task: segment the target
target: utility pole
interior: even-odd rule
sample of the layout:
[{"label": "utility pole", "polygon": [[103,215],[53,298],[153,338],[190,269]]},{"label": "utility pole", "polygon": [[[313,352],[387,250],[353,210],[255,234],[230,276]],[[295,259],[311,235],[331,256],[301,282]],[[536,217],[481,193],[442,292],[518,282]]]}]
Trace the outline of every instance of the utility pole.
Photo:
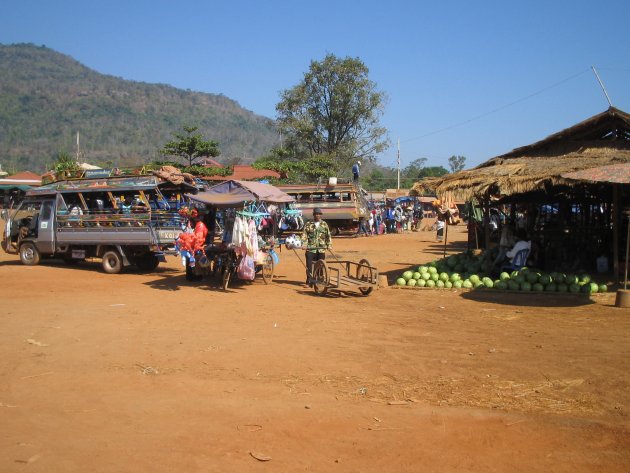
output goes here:
[{"label": "utility pole", "polygon": [[610,107],[613,107],[611,100],[606,90],[604,85],[599,76],[594,66],[591,66],[592,69],[599,83],[606,98],[608,102]]},{"label": "utility pole", "polygon": [[400,188],[400,139],[398,139],[397,142],[397,190],[401,189]]},{"label": "utility pole", "polygon": [[76,138],[76,162],[79,163],[80,157],[80,138],[79,131],[77,131]]}]

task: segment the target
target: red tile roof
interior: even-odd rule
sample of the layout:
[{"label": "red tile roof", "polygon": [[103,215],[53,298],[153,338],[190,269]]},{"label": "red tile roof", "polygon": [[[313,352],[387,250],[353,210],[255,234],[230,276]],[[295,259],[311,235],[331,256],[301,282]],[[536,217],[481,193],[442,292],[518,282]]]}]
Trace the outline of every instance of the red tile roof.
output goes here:
[{"label": "red tile roof", "polygon": [[13,184],[36,185],[41,185],[41,176],[37,174],[27,171],[25,171],[0,179],[0,184]]},{"label": "red tile roof", "polygon": [[270,178],[280,178],[281,176],[277,171],[263,169],[263,170],[256,169],[248,165],[235,165],[233,168],[233,174],[228,176],[211,176],[204,179],[215,181],[223,181],[232,179],[235,180],[252,180]]}]

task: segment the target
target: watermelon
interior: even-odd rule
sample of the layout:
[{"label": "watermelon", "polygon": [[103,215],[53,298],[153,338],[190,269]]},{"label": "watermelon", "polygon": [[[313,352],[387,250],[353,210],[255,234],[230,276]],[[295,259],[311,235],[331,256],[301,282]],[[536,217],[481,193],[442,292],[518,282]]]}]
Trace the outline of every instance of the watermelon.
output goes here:
[{"label": "watermelon", "polygon": [[430,273],[428,272],[425,272],[421,273],[421,278],[426,281],[428,281],[431,277]]},{"label": "watermelon", "polygon": [[527,283],[528,282],[532,284],[537,283],[539,279],[539,274],[531,271],[526,274]]},{"label": "watermelon", "polygon": [[519,271],[517,270],[515,270],[511,272],[510,276],[511,278],[515,278],[517,275],[518,277]]},{"label": "watermelon", "polygon": [[472,284],[473,282],[473,286],[476,282],[477,284],[481,279],[478,275],[474,274],[472,274],[469,279]]},{"label": "watermelon", "polygon": [[451,289],[453,287],[453,283],[449,281],[445,281],[447,282],[444,282],[444,287],[448,289]]},{"label": "watermelon", "polygon": [[587,294],[590,294],[591,292],[591,287],[590,283],[588,284],[583,284],[581,287],[580,292]]},{"label": "watermelon", "polygon": [[449,274],[445,272],[441,272],[439,276],[440,281],[444,282],[449,281]]},{"label": "watermelon", "polygon": [[510,274],[506,272],[501,272],[500,276],[500,280],[502,281],[506,281],[510,279]]},{"label": "watermelon", "polygon": [[456,281],[460,280],[461,278],[460,274],[456,273],[452,273],[450,276],[450,281],[454,283]]},{"label": "watermelon", "polygon": [[564,283],[559,283],[557,287],[558,292],[561,292],[566,293],[568,290],[568,285]]},{"label": "watermelon", "polygon": [[572,293],[579,293],[580,291],[580,287],[578,284],[572,283],[569,287],[569,291]]},{"label": "watermelon", "polygon": [[462,287],[465,288],[472,288],[473,286],[472,282],[468,279],[467,279],[463,281]]},{"label": "watermelon", "polygon": [[432,281],[437,282],[439,279],[439,274],[437,273],[431,273],[430,276],[430,280],[434,280]]},{"label": "watermelon", "polygon": [[599,289],[599,285],[593,282],[589,284],[590,286],[590,292],[593,293],[597,293]]},{"label": "watermelon", "polygon": [[565,283],[569,285],[569,286],[573,284],[577,284],[579,279],[578,278],[578,277],[573,274],[569,274],[571,273],[565,275]]},{"label": "watermelon", "polygon": [[417,272],[414,272],[412,278],[415,280],[419,280],[421,277],[421,273]]},{"label": "watermelon", "polygon": [[494,282],[489,278],[483,278],[483,280],[482,281],[484,286],[488,288],[493,288],[494,286]]},{"label": "watermelon", "polygon": [[583,274],[579,277],[580,281],[581,282],[586,283],[590,283],[591,281],[591,277],[587,274]]},{"label": "watermelon", "polygon": [[456,288],[462,288],[463,285],[463,281],[461,280],[457,280],[453,282],[453,287]]},{"label": "watermelon", "polygon": [[520,285],[526,282],[527,282],[526,277],[526,275],[524,274],[519,273],[512,278],[516,283]]},{"label": "watermelon", "polygon": [[434,280],[430,279],[427,281],[426,282],[426,287],[430,287],[431,288],[435,287],[436,284]]},{"label": "watermelon", "polygon": [[421,278],[422,279],[417,280],[417,284],[415,284],[419,287],[425,287],[427,281]]},{"label": "watermelon", "polygon": [[528,282],[524,282],[520,284],[520,290],[523,291],[531,291],[532,289],[532,285]]},{"label": "watermelon", "polygon": [[406,271],[402,274],[402,278],[406,279],[404,280],[406,281],[410,280],[413,276],[413,272],[411,271]]},{"label": "watermelon", "polygon": [[428,272],[428,266],[424,265],[422,265],[418,267],[418,272],[422,273],[427,272]]},{"label": "watermelon", "polygon": [[551,283],[551,277],[547,274],[541,274],[541,275],[538,279],[539,282],[544,286],[546,286]]},{"label": "watermelon", "polygon": [[437,274],[438,272],[437,268],[434,266],[430,266],[428,269],[429,273],[432,274]]},{"label": "watermelon", "polygon": [[412,278],[413,279],[408,280],[406,284],[407,286],[412,287],[416,286],[417,282],[417,280]]},{"label": "watermelon", "polygon": [[608,289],[606,284],[600,284],[598,288],[598,292],[602,293],[607,292]]},{"label": "watermelon", "polygon": [[495,288],[499,289],[500,290],[506,290],[508,287],[508,283],[505,281],[502,280],[495,284]]},{"label": "watermelon", "polygon": [[544,286],[543,285],[539,283],[536,283],[532,285],[532,290],[536,292],[541,292],[544,290]]},{"label": "watermelon", "polygon": [[546,286],[545,287],[545,291],[548,292],[556,292],[557,290],[557,286],[554,282],[550,283]]},{"label": "watermelon", "polygon": [[396,284],[399,286],[405,286],[407,281],[403,278],[401,277],[396,280]]},{"label": "watermelon", "polygon": [[474,283],[473,284],[473,288],[485,287],[484,283],[480,280]]},{"label": "watermelon", "polygon": [[509,280],[508,283],[508,289],[512,291],[516,291],[519,290],[520,286],[517,282],[513,280]]},{"label": "watermelon", "polygon": [[435,284],[436,287],[439,288],[444,288],[445,286],[443,281],[442,280],[438,280]]}]

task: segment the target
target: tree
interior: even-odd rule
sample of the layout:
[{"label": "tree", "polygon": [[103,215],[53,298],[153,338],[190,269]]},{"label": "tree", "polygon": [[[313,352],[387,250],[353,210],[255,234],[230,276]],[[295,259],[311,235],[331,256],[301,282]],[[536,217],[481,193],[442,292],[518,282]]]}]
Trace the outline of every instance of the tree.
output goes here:
[{"label": "tree", "polygon": [[420,171],[419,178],[430,177],[439,177],[449,173],[448,172],[447,168],[446,170],[443,166],[434,166],[432,167],[428,167],[424,168]]},{"label": "tree", "polygon": [[286,146],[299,158],[321,154],[333,157],[336,169],[348,168],[355,159],[373,160],[376,154],[386,149],[389,145],[385,129],[379,126],[379,120],[383,112],[386,97],[384,93],[376,90],[376,84],[368,79],[369,70],[360,59],[348,57],[341,59],[330,53],[322,61],[312,61],[309,70],[299,84],[281,93],[281,100],[276,107],[279,131],[286,137]]},{"label": "tree", "polygon": [[460,156],[452,155],[448,160],[451,171],[453,173],[460,171],[464,169],[465,165],[466,158],[464,156]]},{"label": "tree", "polygon": [[198,127],[185,125],[182,128],[185,133],[179,132],[172,134],[176,139],[167,142],[160,151],[161,154],[168,156],[174,156],[188,160],[188,165],[192,166],[195,160],[204,157],[215,157],[219,155],[220,151],[218,147],[218,142],[204,139],[201,133],[197,133]]}]

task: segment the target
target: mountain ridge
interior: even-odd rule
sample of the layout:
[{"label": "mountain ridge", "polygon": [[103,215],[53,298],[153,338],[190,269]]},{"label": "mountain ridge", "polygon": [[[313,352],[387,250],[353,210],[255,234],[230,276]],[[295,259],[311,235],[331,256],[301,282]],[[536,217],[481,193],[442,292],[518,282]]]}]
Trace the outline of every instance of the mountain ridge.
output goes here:
[{"label": "mountain ridge", "polygon": [[75,153],[76,131],[80,132],[83,159],[100,164],[121,166],[138,164],[161,158],[157,151],[185,124],[196,125],[205,137],[219,142],[222,161],[237,159],[247,163],[269,151],[279,140],[272,119],[257,115],[239,105],[237,101],[223,95],[179,89],[169,85],[132,81],[94,71],[70,56],[43,46],[23,43],[10,45],[0,45],[0,162],[5,168],[45,170],[59,152]]}]

